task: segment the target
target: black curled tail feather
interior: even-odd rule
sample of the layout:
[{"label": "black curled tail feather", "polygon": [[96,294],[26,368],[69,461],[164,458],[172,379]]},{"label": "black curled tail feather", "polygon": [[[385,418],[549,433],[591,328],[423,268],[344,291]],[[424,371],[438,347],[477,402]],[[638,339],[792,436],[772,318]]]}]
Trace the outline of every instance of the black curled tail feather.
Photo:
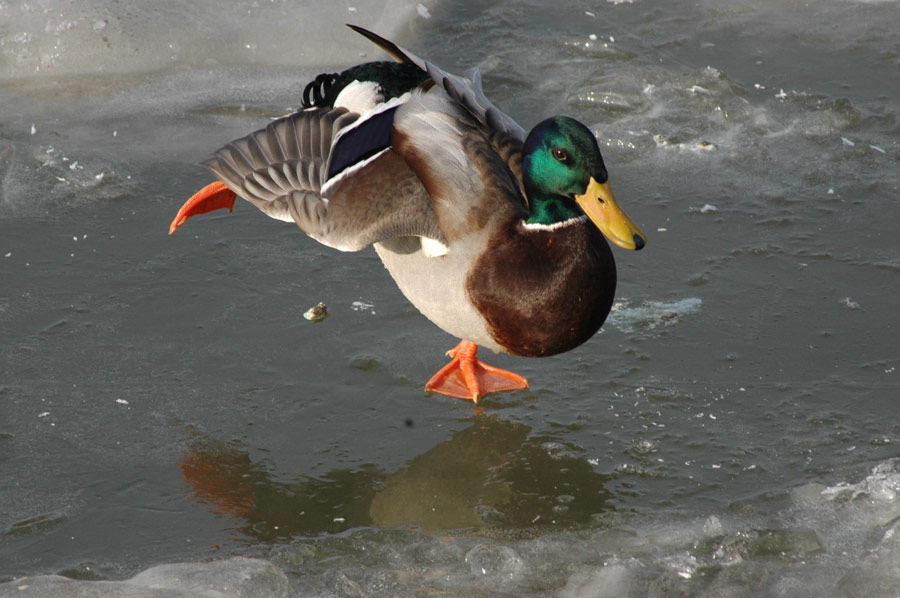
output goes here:
[{"label": "black curled tail feather", "polygon": [[337,73],[324,73],[319,75],[305,87],[302,96],[302,108],[327,107],[331,106],[327,103],[333,89],[335,83],[339,76]]},{"label": "black curled tail feather", "polygon": [[335,102],[342,91],[354,82],[373,83],[379,96],[376,101],[383,102],[402,95],[427,81],[429,75],[415,64],[380,61],[358,64],[339,73],[322,73],[305,86],[302,96],[302,109],[334,107]]}]

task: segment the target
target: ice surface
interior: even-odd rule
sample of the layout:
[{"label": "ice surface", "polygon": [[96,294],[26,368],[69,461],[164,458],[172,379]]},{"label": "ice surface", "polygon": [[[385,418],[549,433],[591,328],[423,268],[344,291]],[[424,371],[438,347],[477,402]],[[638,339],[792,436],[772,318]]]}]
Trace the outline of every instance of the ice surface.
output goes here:
[{"label": "ice surface", "polygon": [[626,565],[613,563],[593,570],[581,571],[571,576],[567,584],[559,594],[559,598],[619,598],[625,596],[629,596],[636,571]]},{"label": "ice surface", "polygon": [[[591,11],[533,0],[453,3],[167,2],[36,0],[0,3],[0,273],[2,472],[0,558],[4,575],[94,572],[106,581],[28,578],[72,595],[239,593],[243,574],[278,596],[285,575],[298,596],[538,596],[897,597],[900,566],[896,453],[896,299],[888,290],[900,271],[897,247],[896,2],[706,1],[594,3]],[[372,254],[334,256],[288,227],[275,227],[243,204],[233,216],[214,215],[176,239],[164,235],[173,212],[207,175],[190,164],[294,107],[309,77],[382,54],[342,26],[346,20],[374,28],[452,70],[481,66],[488,95],[526,126],[554,112],[575,115],[598,134],[618,198],[653,238],[641,254],[617,251],[619,298],[602,335],[568,355],[504,364],[528,369],[532,390],[486,402],[492,417],[515,431],[479,424],[493,443],[466,434],[442,447],[471,411],[464,405],[421,397],[421,383],[440,363],[446,340],[406,304]],[[178,466],[198,429],[248,448],[221,464],[245,514],[191,488]],[[195,561],[235,553],[260,558],[165,566],[119,582],[160,559]],[[320,326],[307,326],[301,311],[327,297],[336,313]],[[29,595],[19,579],[0,588],[4,595]]]},{"label": "ice surface", "polygon": [[50,596],[61,598],[246,598],[266,597],[277,598],[289,595],[289,582],[284,572],[270,563],[256,559],[235,557],[230,559],[205,563],[184,563],[161,565],[147,570],[126,581],[78,581],[55,575],[22,578],[0,585],[0,598],[44,598]]},{"label": "ice surface", "polygon": [[[539,534],[523,539],[497,537],[490,540],[470,533],[434,535],[411,529],[380,530],[361,529],[268,547],[261,545],[250,550],[255,558],[237,557],[203,563],[178,563],[153,567],[125,581],[78,581],[55,575],[20,578],[0,585],[0,598],[52,596],[63,598],[83,598],[129,596],[155,598],[190,596],[225,598],[296,596],[372,596],[513,595],[525,597],[554,595],[564,598],[651,596],[784,596],[816,598],[839,588],[845,597],[893,598],[900,587],[900,522],[897,490],[900,473],[897,459],[878,464],[869,476],[857,482],[797,489],[772,512],[768,497],[704,519],[669,517],[653,521],[639,516],[613,513],[597,518],[597,528]],[[766,527],[773,518],[793,526]]]},{"label": "ice surface", "polygon": [[525,568],[524,561],[511,547],[492,544],[479,544],[473,548],[466,554],[465,559],[470,568],[471,573],[477,577],[482,577],[495,583],[502,583],[506,581],[512,581],[521,576]]},{"label": "ice surface", "polygon": [[839,503],[858,504],[862,503],[868,507],[870,513],[881,513],[885,525],[900,515],[900,459],[891,459],[876,466],[872,469],[871,474],[859,482],[855,483],[841,483],[821,489],[821,496],[825,499]]},{"label": "ice surface", "polygon": [[[396,551],[382,570],[398,595],[440,595],[450,589],[458,594],[485,590],[520,596],[554,595],[566,598],[649,596],[700,596],[751,597],[788,595],[798,598],[833,597],[835,588],[852,597],[892,598],[900,587],[900,522],[881,522],[900,501],[892,494],[899,475],[897,459],[878,464],[870,475],[859,481],[794,493],[772,513],[771,497],[702,519],[670,518],[652,523],[635,516],[612,515],[597,520],[605,529],[540,535],[528,540],[489,541],[464,535],[432,537],[410,530],[401,532],[359,533],[353,546],[357,554],[368,554],[376,568],[386,545]],[[362,580],[359,590],[372,591],[363,572],[348,565],[343,571],[348,580]],[[338,540],[325,540],[302,553],[332,554]],[[277,563],[288,562],[286,555],[299,546],[268,555]],[[307,560],[301,571],[315,572],[318,567]],[[774,519],[794,525],[766,527]],[[370,563],[357,560],[354,565]]]},{"label": "ice surface", "polygon": [[149,4],[135,0],[81,0],[70,2],[37,0],[28,2],[5,2],[0,5],[0,78],[58,75],[110,74],[160,70],[173,67],[225,64],[284,65],[348,64],[374,51],[369,42],[349,36],[337,43],[335,32],[346,22],[358,23],[391,37],[413,20],[427,18],[429,3],[401,0],[359,0],[348,3],[234,1],[225,6],[213,0],[201,0],[187,4],[171,0],[160,0]]}]

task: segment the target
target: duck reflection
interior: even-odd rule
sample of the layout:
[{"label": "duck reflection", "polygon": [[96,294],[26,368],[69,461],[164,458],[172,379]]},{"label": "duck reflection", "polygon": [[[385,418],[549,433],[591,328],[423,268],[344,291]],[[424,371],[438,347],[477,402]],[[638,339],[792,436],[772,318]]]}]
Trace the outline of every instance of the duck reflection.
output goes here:
[{"label": "duck reflection", "polygon": [[530,427],[489,416],[475,417],[472,424],[390,474],[374,466],[334,470],[319,478],[305,477],[295,482],[276,481],[263,463],[253,462],[239,443],[225,442],[202,436],[190,443],[180,467],[197,500],[218,514],[226,514],[242,521],[238,529],[245,535],[261,541],[276,541],[361,526],[391,527],[413,524],[428,533],[488,526],[518,528],[549,525],[572,526],[589,523],[593,515],[611,511],[610,494],[604,487],[611,477],[595,473],[589,463],[564,444],[547,437],[529,437]]}]

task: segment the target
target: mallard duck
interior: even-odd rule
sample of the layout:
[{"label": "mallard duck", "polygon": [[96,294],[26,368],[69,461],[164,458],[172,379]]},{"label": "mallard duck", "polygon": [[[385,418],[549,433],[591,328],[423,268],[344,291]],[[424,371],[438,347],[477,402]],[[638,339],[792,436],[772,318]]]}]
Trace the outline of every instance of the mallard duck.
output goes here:
[{"label": "mallard duck", "polygon": [[294,223],[319,243],[344,251],[358,251],[371,245],[407,299],[432,322],[461,341],[448,355],[453,359],[428,381],[426,390],[475,401],[492,392],[528,388],[524,377],[483,363],[477,357],[478,346],[519,356],[544,357],[568,351],[591,339],[608,315],[616,288],[616,263],[604,236],[620,247],[639,251],[647,243],[643,231],[617,206],[596,138],[587,127],[572,118],[557,116],[542,121],[528,133],[485,98],[477,68],[467,78],[450,74],[372,32],[350,25],[397,61],[363,63],[338,74],[319,75],[303,92],[303,108],[221,148],[203,165],[219,179],[188,199],[170,226],[170,234],[193,215],[233,206],[238,194],[271,217]]}]

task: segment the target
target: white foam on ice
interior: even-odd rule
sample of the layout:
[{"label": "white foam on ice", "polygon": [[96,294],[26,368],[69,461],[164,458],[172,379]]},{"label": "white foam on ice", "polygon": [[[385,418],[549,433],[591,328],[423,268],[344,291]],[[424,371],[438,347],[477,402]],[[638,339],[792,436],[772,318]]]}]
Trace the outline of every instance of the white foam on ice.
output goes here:
[{"label": "white foam on ice", "polygon": [[668,302],[654,301],[645,301],[637,305],[631,305],[627,299],[623,299],[616,301],[606,322],[627,333],[655,331],[660,328],[671,326],[679,322],[683,317],[699,312],[703,301],[695,296],[682,299]]}]

